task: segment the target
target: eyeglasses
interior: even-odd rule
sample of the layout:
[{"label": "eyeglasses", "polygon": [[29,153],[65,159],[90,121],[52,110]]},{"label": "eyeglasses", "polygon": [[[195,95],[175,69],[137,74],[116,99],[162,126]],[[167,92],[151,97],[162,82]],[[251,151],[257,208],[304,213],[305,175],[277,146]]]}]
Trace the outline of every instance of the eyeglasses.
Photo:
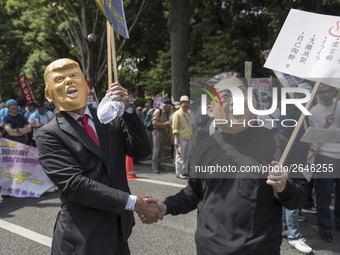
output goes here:
[{"label": "eyeglasses", "polygon": [[327,92],[328,95],[334,93],[335,91],[335,89],[331,88],[327,90],[324,90],[318,91],[318,94],[321,95],[325,95]]}]

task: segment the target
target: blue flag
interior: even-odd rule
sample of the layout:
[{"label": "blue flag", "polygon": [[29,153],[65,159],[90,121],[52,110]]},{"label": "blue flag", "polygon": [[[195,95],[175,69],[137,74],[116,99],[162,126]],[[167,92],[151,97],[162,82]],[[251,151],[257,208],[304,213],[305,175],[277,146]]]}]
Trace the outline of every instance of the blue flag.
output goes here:
[{"label": "blue flag", "polygon": [[105,12],[106,16],[110,23],[112,23],[114,27],[115,31],[116,31],[122,36],[126,38],[129,38],[129,36],[125,17],[123,5],[123,0],[102,0],[103,2]]}]

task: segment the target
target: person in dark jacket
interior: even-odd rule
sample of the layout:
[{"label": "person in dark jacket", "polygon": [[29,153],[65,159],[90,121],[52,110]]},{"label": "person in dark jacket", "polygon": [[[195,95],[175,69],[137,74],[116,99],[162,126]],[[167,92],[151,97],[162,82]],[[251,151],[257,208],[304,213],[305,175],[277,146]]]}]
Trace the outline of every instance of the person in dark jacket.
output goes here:
[{"label": "person in dark jacket", "polygon": [[[280,254],[282,223],[281,225],[282,206],[291,209],[297,208],[304,204],[307,194],[308,182],[298,174],[288,178],[288,173],[281,168],[277,162],[280,158],[287,143],[285,137],[271,130],[261,127],[256,127],[254,115],[244,103],[244,115],[233,114],[233,106],[235,106],[235,100],[242,100],[242,98],[233,99],[230,89],[235,87],[243,93],[243,100],[247,101],[247,86],[238,73],[229,72],[217,75],[210,79],[207,84],[216,88],[221,100],[222,104],[212,102],[207,107],[207,114],[213,119],[219,130],[200,143],[195,150],[195,165],[191,171],[187,186],[174,196],[167,197],[163,203],[156,199],[150,198],[148,202],[157,204],[163,214],[179,215],[187,213],[197,208],[197,228],[195,236],[197,254],[203,255],[224,254],[246,255],[253,254]],[[286,164],[290,164],[294,161],[289,157]],[[144,222],[147,217],[140,217]],[[229,86],[230,90],[225,88]]]}]

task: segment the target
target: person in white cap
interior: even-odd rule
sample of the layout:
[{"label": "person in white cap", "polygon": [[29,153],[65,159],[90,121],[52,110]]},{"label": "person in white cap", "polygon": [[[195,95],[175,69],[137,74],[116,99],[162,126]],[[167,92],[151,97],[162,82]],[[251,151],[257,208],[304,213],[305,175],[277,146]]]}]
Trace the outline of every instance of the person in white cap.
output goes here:
[{"label": "person in white cap", "polygon": [[191,146],[191,117],[188,111],[190,108],[190,101],[188,96],[184,95],[180,99],[180,106],[179,110],[174,113],[173,119],[172,126],[174,138],[174,144],[176,151],[176,158],[175,163],[176,173],[176,177],[182,179],[187,179],[189,171],[189,161]]}]

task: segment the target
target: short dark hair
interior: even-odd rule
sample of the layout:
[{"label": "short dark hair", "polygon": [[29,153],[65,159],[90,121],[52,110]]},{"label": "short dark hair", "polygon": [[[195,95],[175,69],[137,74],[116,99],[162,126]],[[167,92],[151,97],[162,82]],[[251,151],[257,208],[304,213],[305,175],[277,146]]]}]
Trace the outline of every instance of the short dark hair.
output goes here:
[{"label": "short dark hair", "polygon": [[28,104],[28,107],[33,106],[35,106],[35,103],[32,101],[31,100]]},{"label": "short dark hair", "polygon": [[36,106],[38,108],[46,107],[45,106],[43,102],[42,102],[38,102]]},{"label": "short dark hair", "polygon": [[230,71],[228,72],[224,72],[216,75],[209,79],[206,83],[207,84],[213,87],[222,80],[234,77],[242,80],[243,83],[246,88],[248,87],[248,85],[244,78],[244,76],[240,73],[234,71]]}]

